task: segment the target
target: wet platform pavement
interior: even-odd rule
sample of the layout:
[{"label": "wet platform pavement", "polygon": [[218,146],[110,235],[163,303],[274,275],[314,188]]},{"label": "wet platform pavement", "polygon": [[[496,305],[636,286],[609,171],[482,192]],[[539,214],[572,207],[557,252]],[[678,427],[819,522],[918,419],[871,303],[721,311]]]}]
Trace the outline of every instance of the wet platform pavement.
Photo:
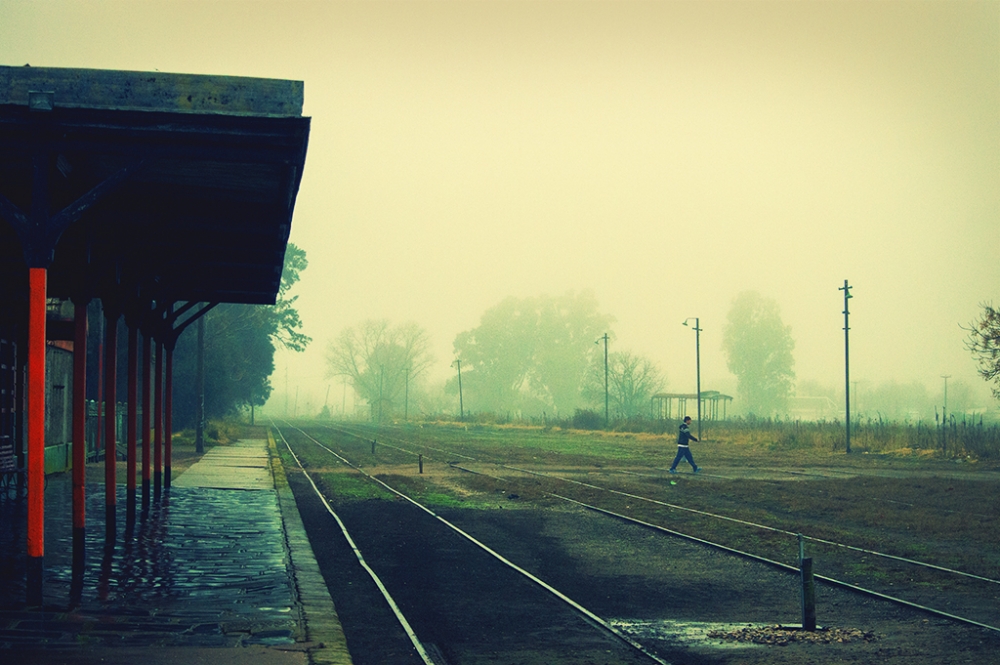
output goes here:
[{"label": "wet platform pavement", "polygon": [[7,494],[0,506],[0,661],[24,663],[142,662],[146,663],[247,662],[299,664],[351,663],[338,622],[279,462],[272,468],[268,440],[251,440],[213,448],[198,462],[175,478],[170,488],[144,512],[140,505],[132,522],[127,521],[125,486],[117,486],[117,522],[113,541],[106,537],[104,483],[96,483],[87,488],[86,558],[82,566],[73,567],[70,473],[52,475],[47,480],[44,588],[43,607],[27,608],[24,575],[24,502]]}]

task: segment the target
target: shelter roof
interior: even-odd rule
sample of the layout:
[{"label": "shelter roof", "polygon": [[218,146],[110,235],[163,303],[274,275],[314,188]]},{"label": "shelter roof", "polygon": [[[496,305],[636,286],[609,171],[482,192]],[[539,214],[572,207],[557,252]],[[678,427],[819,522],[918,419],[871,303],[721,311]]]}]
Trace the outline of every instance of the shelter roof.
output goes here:
[{"label": "shelter roof", "polygon": [[88,296],[163,301],[207,301],[268,304],[276,299],[294,206],[304,166],[310,121],[302,116],[303,82],[252,78],[77,69],[0,67],[0,301],[22,300],[28,265],[49,267],[49,296],[59,297]]},{"label": "shelter roof", "polygon": [[[698,393],[672,393],[660,392],[651,396],[655,399],[690,399],[694,400],[698,399]],[[732,396],[726,395],[714,390],[704,390],[700,393],[702,400],[733,400]]]}]

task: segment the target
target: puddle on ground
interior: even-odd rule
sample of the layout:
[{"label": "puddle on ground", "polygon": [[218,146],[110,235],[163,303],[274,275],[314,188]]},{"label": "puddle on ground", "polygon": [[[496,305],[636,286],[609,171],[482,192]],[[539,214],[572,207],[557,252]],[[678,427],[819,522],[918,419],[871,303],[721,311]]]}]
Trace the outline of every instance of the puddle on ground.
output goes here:
[{"label": "puddle on ground", "polygon": [[666,642],[673,645],[696,646],[730,650],[737,649],[759,648],[763,645],[746,642],[730,641],[708,636],[713,632],[720,631],[726,633],[748,627],[763,627],[771,624],[730,623],[726,622],[700,622],[665,620],[647,620],[613,619],[608,622],[616,629],[643,644],[652,645],[658,642]]}]

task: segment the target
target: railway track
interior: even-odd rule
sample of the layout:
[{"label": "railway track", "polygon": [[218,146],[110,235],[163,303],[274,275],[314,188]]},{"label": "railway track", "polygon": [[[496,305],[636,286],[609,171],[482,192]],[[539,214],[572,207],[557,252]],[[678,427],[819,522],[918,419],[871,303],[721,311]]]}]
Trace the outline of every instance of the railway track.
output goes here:
[{"label": "railway track", "polygon": [[[363,508],[337,505],[309,471],[323,466],[325,460],[344,465],[363,475],[364,471],[341,454],[302,430],[275,426],[280,445],[285,445],[301,474],[288,473],[311,539],[322,521],[317,504],[321,504],[343,539],[341,550],[350,550],[369,581],[354,573],[345,585],[370,587],[362,601],[354,600],[351,609],[345,606],[347,595],[334,592],[339,583],[328,578],[356,665],[385,662],[436,665],[495,657],[497,662],[559,663],[602,662],[638,664],[670,663],[593,612],[399,489],[368,475],[368,480],[401,501],[383,502],[377,523],[372,524]],[[393,617],[365,615],[358,626],[350,626],[356,608],[373,605],[374,588]],[[339,576],[347,566],[343,555],[335,562],[328,560]],[[384,631],[388,634],[373,640],[370,633]],[[316,550],[335,546],[329,541]]]},{"label": "railway track", "polygon": [[[895,569],[894,579],[906,578],[908,570],[916,570],[913,579],[920,581],[909,588],[897,586],[895,582],[881,585],[829,575],[816,575],[821,582],[994,633],[1000,633],[1000,622],[995,613],[995,601],[1000,593],[1000,580],[955,569],[929,562],[824,538],[810,536],[771,526],[692,508],[638,493],[552,473],[539,471],[470,455],[439,443],[432,446],[418,441],[388,436],[365,427],[330,428],[356,439],[360,446],[378,438],[378,447],[393,450],[404,457],[415,458],[421,463],[440,464],[454,469],[486,475],[508,484],[514,477],[532,476],[561,484],[563,489],[547,491],[548,496],[622,520],[626,520],[669,535],[682,537],[791,572],[797,572],[796,561],[781,560],[664,526],[663,511],[692,513],[709,520],[723,521],[750,530],[807,543],[813,548],[822,550],[824,559],[833,569],[847,567],[845,556],[862,557],[870,570],[872,560],[882,560],[882,570]],[[628,512],[604,507],[609,496],[648,506],[646,510]],[[938,587],[948,588],[950,592],[935,594],[932,590]],[[963,607],[963,600],[971,600],[972,609]]]}]

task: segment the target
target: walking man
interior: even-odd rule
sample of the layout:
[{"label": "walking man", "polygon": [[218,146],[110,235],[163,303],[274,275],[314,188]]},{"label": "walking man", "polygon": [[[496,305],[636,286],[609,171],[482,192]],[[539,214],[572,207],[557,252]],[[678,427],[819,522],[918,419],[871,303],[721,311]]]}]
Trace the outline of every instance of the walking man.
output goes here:
[{"label": "walking man", "polygon": [[688,444],[689,440],[700,441],[690,433],[690,428],[691,416],[685,416],[680,427],[677,441],[678,449],[677,453],[672,465],[669,470],[669,473],[677,473],[676,468],[682,459],[687,459],[693,469],[693,473],[697,473],[701,470],[695,463]]}]

